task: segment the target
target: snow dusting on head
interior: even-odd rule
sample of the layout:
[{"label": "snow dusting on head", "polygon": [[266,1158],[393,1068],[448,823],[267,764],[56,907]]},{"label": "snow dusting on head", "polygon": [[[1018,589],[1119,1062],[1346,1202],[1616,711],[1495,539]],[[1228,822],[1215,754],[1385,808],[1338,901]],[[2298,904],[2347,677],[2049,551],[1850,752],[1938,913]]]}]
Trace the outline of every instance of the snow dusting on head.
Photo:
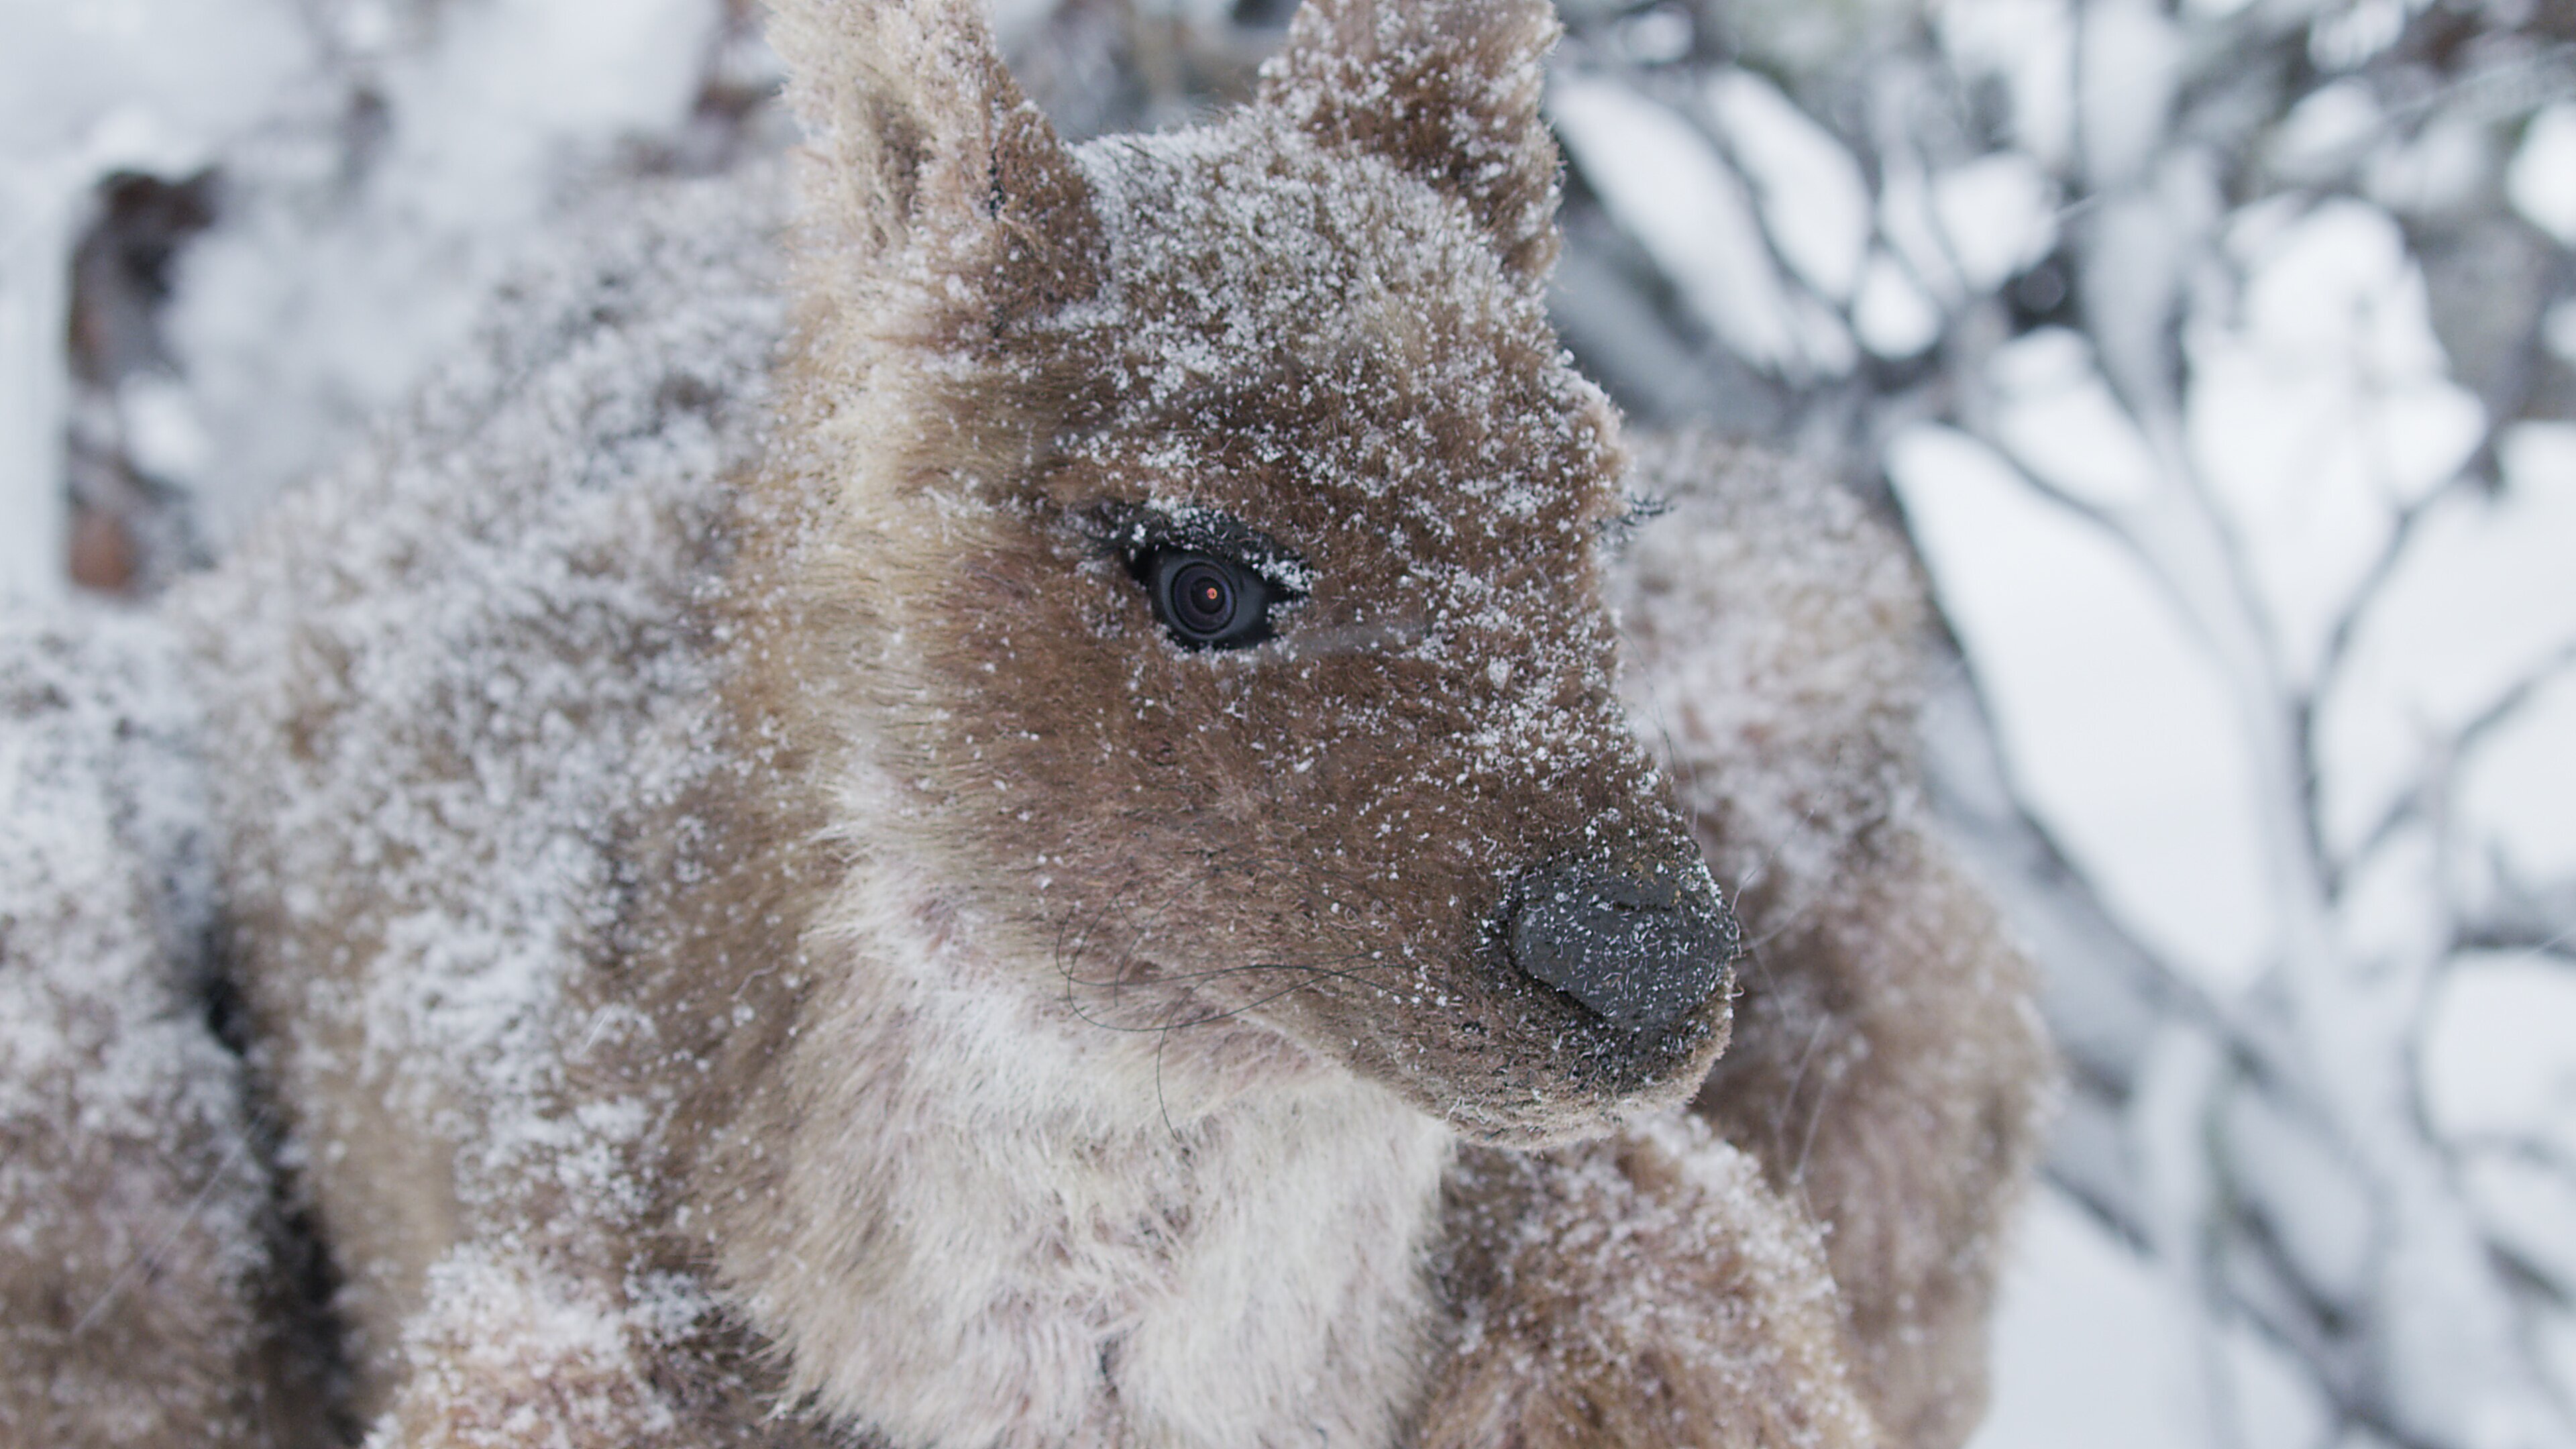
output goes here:
[{"label": "snow dusting on head", "polygon": [[[809,214],[806,237],[867,236],[893,251],[862,286],[827,255],[803,265],[805,346],[791,373],[776,513],[804,521],[778,607],[830,625],[785,647],[766,694],[808,708],[851,814],[942,866],[951,905],[1026,963],[1030,984],[1126,1030],[1158,1033],[1163,1063],[1263,1059],[1242,1037],[1282,1033],[1474,1131],[1517,1140],[1585,1129],[1685,1090],[1722,1039],[1724,947],[1693,946],[1694,959],[1633,963],[1672,985],[1632,997],[1576,971],[1568,996],[1517,965],[1510,926],[1533,882],[1658,880],[1656,900],[1714,914],[1720,898],[1616,696],[1615,630],[1600,597],[1598,544],[1625,466],[1612,409],[1563,355],[1542,307],[1556,158],[1536,110],[1537,56],[1554,32],[1542,6],[1382,8],[1311,8],[1253,106],[1189,130],[1066,146],[1011,120],[998,191],[943,194],[938,156],[865,204],[899,213],[899,229]],[[1169,626],[1145,582],[1165,554],[1218,557],[1274,587],[1250,647],[1206,648]],[[992,84],[897,99],[977,128],[1026,104]],[[1596,1013],[1614,995],[1677,1023],[1653,1032]],[[1563,930],[1592,929],[1614,908],[1589,896]],[[1445,118],[1410,127],[1400,96]],[[855,204],[827,189],[809,208]]]}]

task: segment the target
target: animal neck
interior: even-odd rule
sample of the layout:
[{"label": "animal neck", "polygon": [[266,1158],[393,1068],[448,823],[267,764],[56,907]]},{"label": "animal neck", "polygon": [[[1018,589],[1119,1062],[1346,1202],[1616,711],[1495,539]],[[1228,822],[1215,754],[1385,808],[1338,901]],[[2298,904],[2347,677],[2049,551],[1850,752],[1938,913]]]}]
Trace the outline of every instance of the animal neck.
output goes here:
[{"label": "animal neck", "polygon": [[1435,1324],[1424,1264],[1452,1139],[1446,1129],[1385,1092],[1255,1026],[1224,1022],[1225,1037],[1105,1030],[1048,983],[1046,964],[1016,959],[922,867],[890,852],[865,852],[806,937],[819,979],[779,1068],[792,1101],[776,1198],[786,1230],[752,1261],[727,1264],[761,1325],[792,1349],[797,1391],[906,1443],[1101,1444],[1389,1443],[1418,1394]]}]

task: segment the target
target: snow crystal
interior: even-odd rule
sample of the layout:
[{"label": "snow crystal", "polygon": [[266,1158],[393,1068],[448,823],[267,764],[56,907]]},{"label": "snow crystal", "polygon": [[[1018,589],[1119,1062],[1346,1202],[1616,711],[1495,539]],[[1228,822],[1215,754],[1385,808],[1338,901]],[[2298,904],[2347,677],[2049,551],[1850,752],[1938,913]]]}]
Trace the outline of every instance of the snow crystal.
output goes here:
[{"label": "snow crystal", "polygon": [[2507,172],[2507,194],[2514,207],[2527,219],[2566,246],[2576,247],[2576,102],[2563,101],[2540,112],[2531,121]]},{"label": "snow crystal", "polygon": [[1953,430],[1922,425],[1899,435],[1888,449],[1888,471],[1995,721],[2017,789],[2123,918],[2157,949],[2224,992],[2246,985],[2269,951],[2276,929],[2261,849],[2254,771],[2227,688],[2160,588],[2110,534],[2032,490],[1991,449]]},{"label": "snow crystal", "polygon": [[[56,1299],[57,1309],[0,1325],[0,1360],[20,1374],[50,1366],[57,1395],[126,1397],[99,1353],[75,1351],[70,1337],[95,1326],[138,1358],[146,1377],[179,1368],[163,1334],[182,1330],[210,1340],[186,1345],[195,1366],[232,1363],[249,1352],[269,1183],[249,1144],[241,1062],[218,1043],[205,1015],[215,878],[194,713],[174,636],[158,623],[106,614],[0,609],[0,1144],[0,1272],[15,1306]],[[17,1418],[44,1382],[0,1385],[0,1435],[34,1444],[49,1416]],[[120,1411],[152,1417],[214,1409],[221,1387],[180,1385]],[[188,1442],[179,1427],[145,1424],[137,1441]],[[93,1426],[115,1424],[119,1406],[104,1405]]]}]

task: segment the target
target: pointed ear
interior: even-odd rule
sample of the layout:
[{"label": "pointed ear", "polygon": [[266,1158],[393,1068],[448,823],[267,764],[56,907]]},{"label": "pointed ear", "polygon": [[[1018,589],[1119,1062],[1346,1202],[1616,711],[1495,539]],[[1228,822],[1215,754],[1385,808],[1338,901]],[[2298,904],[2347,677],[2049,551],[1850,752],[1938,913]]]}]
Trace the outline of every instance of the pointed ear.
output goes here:
[{"label": "pointed ear", "polygon": [[1328,145],[1376,154],[1465,203],[1491,237],[1508,270],[1534,285],[1543,278],[1558,250],[1554,224],[1560,157],[1542,116],[1543,60],[1561,32],[1547,0],[1307,0],[1294,17],[1284,49],[1261,69],[1260,99]]},{"label": "pointed ear", "polygon": [[769,36],[790,71],[789,98],[809,136],[804,198],[810,217],[852,264],[883,268],[908,251],[965,273],[1003,319],[1051,309],[1094,294],[1104,275],[1102,230],[1086,179],[1051,123],[1024,95],[1000,59],[979,0],[773,0]]}]

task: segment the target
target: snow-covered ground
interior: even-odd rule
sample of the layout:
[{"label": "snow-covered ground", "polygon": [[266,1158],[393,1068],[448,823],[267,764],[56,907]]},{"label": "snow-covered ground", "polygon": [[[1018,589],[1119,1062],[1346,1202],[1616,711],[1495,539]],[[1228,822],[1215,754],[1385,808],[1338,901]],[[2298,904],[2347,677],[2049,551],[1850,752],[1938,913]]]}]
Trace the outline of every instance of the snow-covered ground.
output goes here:
[{"label": "snow-covered ground", "polygon": [[[1558,307],[1569,342],[1640,420],[1746,429],[1836,463],[1907,522],[1964,662],[1933,735],[1951,816],[2041,954],[2074,1082],[1997,1326],[1998,1401],[1978,1449],[2079,1445],[2473,1449],[2576,1446],[2576,471],[2576,34],[2563,6],[2368,0],[1883,0],[1563,0],[1571,32],[1550,101],[1573,173]],[[530,227],[601,173],[722,165],[771,75],[741,8],[713,0],[0,0],[0,591],[61,595],[72,574],[136,588],[212,554],[260,503],[402,397]],[[1076,131],[1169,118],[1240,85],[1281,6],[1010,0],[1000,18],[1033,89]]]}]

